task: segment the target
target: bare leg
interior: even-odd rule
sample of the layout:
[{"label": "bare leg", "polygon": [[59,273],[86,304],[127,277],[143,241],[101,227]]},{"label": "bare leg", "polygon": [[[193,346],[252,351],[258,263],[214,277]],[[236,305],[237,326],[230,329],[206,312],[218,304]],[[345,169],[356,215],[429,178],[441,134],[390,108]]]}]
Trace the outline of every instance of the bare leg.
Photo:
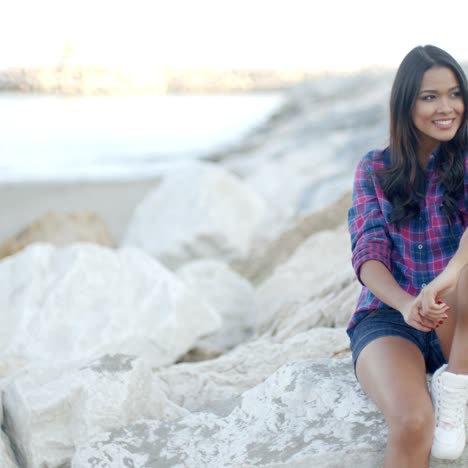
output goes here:
[{"label": "bare leg", "polygon": [[440,298],[450,306],[449,317],[437,332],[442,349],[448,361],[448,366],[440,369],[434,374],[432,381],[432,392],[436,423],[433,440],[432,455],[437,458],[453,460],[458,458],[463,452],[466,440],[465,431],[465,410],[468,397],[468,268],[465,266],[460,273],[455,291],[446,297]]},{"label": "bare leg", "polygon": [[450,307],[449,318],[446,323],[438,330],[438,335],[444,353],[448,359],[448,371],[457,374],[468,374],[468,268],[466,265],[462,270],[460,274],[455,292],[451,296],[444,299]]},{"label": "bare leg", "polygon": [[385,416],[388,427],[388,441],[385,454],[385,468],[427,468],[429,464],[429,458],[432,442],[434,424],[433,409],[427,386],[425,364],[423,357],[419,349],[411,342],[400,337],[389,336],[377,339],[368,344],[361,353],[357,361],[356,372],[360,383],[367,394],[375,403]]}]

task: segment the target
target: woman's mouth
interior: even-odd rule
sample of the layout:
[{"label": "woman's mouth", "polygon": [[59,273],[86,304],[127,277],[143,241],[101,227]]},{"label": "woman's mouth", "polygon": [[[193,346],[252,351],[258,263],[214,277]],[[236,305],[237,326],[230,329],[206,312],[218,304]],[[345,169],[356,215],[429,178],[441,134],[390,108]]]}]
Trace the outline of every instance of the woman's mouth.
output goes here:
[{"label": "woman's mouth", "polygon": [[437,128],[444,130],[450,129],[455,119],[445,119],[443,120],[434,120],[433,122]]}]

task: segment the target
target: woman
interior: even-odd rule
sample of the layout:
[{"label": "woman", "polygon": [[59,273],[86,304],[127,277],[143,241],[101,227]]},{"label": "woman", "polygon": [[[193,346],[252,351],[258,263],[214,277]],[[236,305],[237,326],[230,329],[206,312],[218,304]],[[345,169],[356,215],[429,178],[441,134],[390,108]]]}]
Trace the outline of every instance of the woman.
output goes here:
[{"label": "woman", "polygon": [[[355,311],[348,326],[356,375],[364,390],[386,417],[388,437],[384,467],[406,468],[428,467],[430,453],[438,458],[454,459],[460,457],[465,445],[464,411],[468,396],[468,269],[464,267],[468,257],[468,234],[462,239],[468,219],[464,195],[468,188],[468,178],[465,174],[468,163],[468,84],[462,68],[448,53],[434,46],[420,46],[411,50],[401,63],[393,84],[390,101],[390,140],[388,149],[369,152],[359,163],[355,175],[352,206],[348,214],[353,253],[352,260],[357,276],[363,286]],[[426,384],[426,372],[435,373],[432,380],[432,400]]]}]

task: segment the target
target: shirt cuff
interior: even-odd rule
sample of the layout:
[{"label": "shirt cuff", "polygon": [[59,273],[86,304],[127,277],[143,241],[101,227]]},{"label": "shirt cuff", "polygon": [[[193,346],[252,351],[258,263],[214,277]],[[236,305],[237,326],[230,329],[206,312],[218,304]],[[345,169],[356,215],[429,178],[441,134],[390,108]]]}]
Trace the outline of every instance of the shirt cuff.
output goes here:
[{"label": "shirt cuff", "polygon": [[378,248],[368,247],[359,251],[360,252],[353,253],[352,260],[353,267],[357,278],[360,283],[365,286],[360,277],[360,268],[366,261],[373,260],[379,261],[385,265],[391,273],[391,268],[390,255],[386,252],[382,245],[379,245]]}]

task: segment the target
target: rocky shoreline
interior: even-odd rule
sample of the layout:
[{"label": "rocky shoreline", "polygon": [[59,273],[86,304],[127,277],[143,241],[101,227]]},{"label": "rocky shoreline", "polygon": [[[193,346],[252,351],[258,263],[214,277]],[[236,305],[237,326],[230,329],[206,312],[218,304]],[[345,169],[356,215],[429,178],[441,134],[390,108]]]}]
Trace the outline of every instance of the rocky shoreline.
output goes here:
[{"label": "rocky shoreline", "polygon": [[[0,237],[0,305],[3,326],[0,333],[1,409],[0,466],[7,468],[146,468],[191,467],[336,468],[381,466],[386,435],[383,418],[362,392],[355,379],[345,328],[360,289],[352,269],[346,221],[353,167],[365,150],[384,144],[386,129],[385,113],[390,75],[368,75],[304,84],[293,91],[285,108],[263,129],[223,157],[169,167],[156,179],[127,182],[22,186],[18,184],[0,187],[0,211],[9,224]],[[451,465],[432,459],[430,467],[464,466],[468,461],[468,453]]]}]

